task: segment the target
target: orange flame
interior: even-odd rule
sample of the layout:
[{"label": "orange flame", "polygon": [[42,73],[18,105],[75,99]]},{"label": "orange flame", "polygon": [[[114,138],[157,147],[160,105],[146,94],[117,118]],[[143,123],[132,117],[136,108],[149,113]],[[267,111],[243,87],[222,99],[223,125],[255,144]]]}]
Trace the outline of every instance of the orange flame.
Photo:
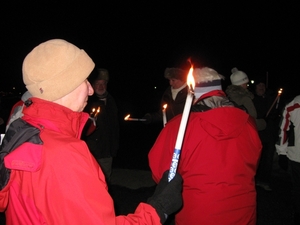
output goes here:
[{"label": "orange flame", "polygon": [[278,92],[278,95],[281,95],[283,90],[281,87]]},{"label": "orange flame", "polygon": [[167,107],[167,104],[164,104],[163,107],[164,111]]},{"label": "orange flame", "polygon": [[193,75],[193,69],[194,71],[193,66],[192,64],[188,74],[187,79],[187,84],[190,90],[193,92],[195,87],[195,81]]},{"label": "orange flame", "polygon": [[[96,113],[94,115],[95,118],[99,113],[100,111],[100,107],[98,107]],[[94,109],[93,110],[94,112]]]},{"label": "orange flame", "polygon": [[92,108],[92,111],[90,113],[91,116],[95,111],[95,108]]},{"label": "orange flame", "polygon": [[130,116],[130,114],[128,114],[124,119],[124,120],[128,120]]}]

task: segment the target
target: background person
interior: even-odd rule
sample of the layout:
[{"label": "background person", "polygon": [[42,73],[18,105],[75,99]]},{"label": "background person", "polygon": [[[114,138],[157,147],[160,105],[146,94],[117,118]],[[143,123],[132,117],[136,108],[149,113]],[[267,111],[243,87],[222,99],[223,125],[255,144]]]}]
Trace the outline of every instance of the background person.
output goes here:
[{"label": "background person", "polygon": [[103,173],[95,159],[91,154],[85,142],[80,139],[82,130],[89,117],[87,113],[82,112],[87,103],[88,97],[93,94],[93,90],[87,79],[94,67],[94,63],[85,51],[64,40],[58,39],[53,39],[40,44],[36,47],[25,57],[22,68],[23,80],[32,97],[27,100],[22,112],[23,116],[10,124],[1,146],[0,157],[0,212],[5,211],[6,219],[6,224],[94,224],[111,224],[115,225],[140,224],[162,224],[168,216],[179,209],[182,203],[181,195],[182,179],[178,173],[169,184],[165,175],[148,203],[140,203],[134,213],[126,216],[115,216],[113,200],[109,194],[107,184]]},{"label": "background person", "polygon": [[271,185],[272,179],[272,171],[275,149],[275,144],[278,134],[278,122],[279,116],[278,111],[274,106],[268,115],[267,114],[275,99],[274,93],[271,91],[266,89],[265,80],[263,79],[259,79],[254,85],[254,95],[253,102],[257,112],[257,119],[264,119],[266,122],[266,128],[258,131],[259,136],[261,140],[263,146],[258,168],[256,176],[256,185],[262,188],[267,191],[272,191]]},{"label": "background person", "polygon": [[255,120],[257,127],[258,130],[262,130],[266,128],[266,123],[264,119],[257,119],[257,112],[252,100],[254,99],[253,93],[248,90],[248,85],[249,81],[248,76],[244,72],[237,69],[238,68],[233,68],[231,72],[232,72],[230,79],[232,84],[227,87],[225,92],[228,96],[229,99],[234,102],[239,106],[241,106],[245,108],[250,116],[252,116]]},{"label": "background person", "polygon": [[[91,76],[90,80],[91,80],[94,91],[93,95],[89,97],[88,103],[84,111],[91,114],[93,108],[97,114],[96,118],[95,116],[96,128],[94,132],[84,138],[91,152],[96,159],[105,175],[108,183],[111,177],[112,171],[112,165],[113,157],[115,157],[119,148],[119,132],[118,109],[116,103],[113,97],[107,90],[107,86],[109,79],[109,74],[107,70],[102,68],[98,68],[100,69],[96,69],[96,77]],[[100,109],[99,113],[96,112],[98,108]]]},{"label": "background person", "polygon": [[188,88],[186,84],[187,74],[182,69],[176,68],[166,68],[164,73],[164,77],[169,80],[170,85],[165,91],[162,96],[161,103],[161,108],[157,112],[149,113],[145,114],[144,119],[146,119],[146,124],[157,122],[163,122],[163,118],[162,111],[164,105],[167,104],[166,113],[166,120],[167,122],[177,115],[182,113],[184,108],[185,103],[188,91]]},{"label": "background person", "polygon": [[291,173],[293,188],[292,197],[293,195],[294,219],[294,224],[300,224],[300,95],[296,95],[293,100],[286,104],[283,110],[281,119],[280,124],[280,128],[279,137],[277,142],[275,146],[277,152],[279,156],[278,162],[281,167],[285,167],[286,156],[288,159]]}]

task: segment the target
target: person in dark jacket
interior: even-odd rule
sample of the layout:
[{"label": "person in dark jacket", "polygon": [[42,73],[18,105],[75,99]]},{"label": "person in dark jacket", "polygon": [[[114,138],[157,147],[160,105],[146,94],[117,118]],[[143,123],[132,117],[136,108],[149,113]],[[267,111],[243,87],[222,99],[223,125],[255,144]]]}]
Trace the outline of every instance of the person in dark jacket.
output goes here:
[{"label": "person in dark jacket", "polygon": [[184,108],[185,103],[188,91],[188,88],[186,84],[187,74],[184,70],[177,68],[166,68],[164,73],[164,77],[169,80],[170,85],[165,91],[162,97],[161,102],[161,110],[154,112],[145,114],[144,119],[146,119],[146,124],[157,122],[164,123],[163,118],[164,116],[162,110],[166,104],[165,115],[165,122],[167,122],[177,115],[182,113]]},{"label": "person in dark jacket", "polygon": [[267,191],[272,191],[271,185],[273,160],[275,151],[275,146],[276,138],[278,134],[278,120],[279,116],[278,111],[274,106],[268,115],[268,112],[273,103],[275,99],[274,92],[266,88],[266,83],[264,79],[259,79],[255,84],[253,103],[256,109],[257,113],[257,119],[265,119],[267,124],[266,129],[257,131],[261,140],[263,146],[258,168],[256,176],[256,185],[262,188]]},{"label": "person in dark jacket", "polygon": [[115,101],[111,94],[107,90],[107,86],[109,79],[109,72],[105,69],[100,68],[96,70],[96,74],[95,78],[91,77],[92,86],[94,90],[94,95],[90,96],[86,107],[84,111],[90,113],[90,116],[94,119],[96,124],[96,128],[94,132],[84,138],[91,152],[96,159],[104,173],[109,183],[112,171],[112,163],[113,159],[117,154],[119,146],[119,130],[118,113],[118,109]]}]

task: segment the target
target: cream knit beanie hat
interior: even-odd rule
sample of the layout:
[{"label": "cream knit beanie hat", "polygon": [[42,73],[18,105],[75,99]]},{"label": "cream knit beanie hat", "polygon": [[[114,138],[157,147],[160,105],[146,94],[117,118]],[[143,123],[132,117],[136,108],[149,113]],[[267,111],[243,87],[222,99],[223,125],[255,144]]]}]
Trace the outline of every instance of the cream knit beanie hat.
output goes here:
[{"label": "cream knit beanie hat", "polygon": [[222,90],[221,80],[223,80],[224,76],[220,74],[218,74],[218,72],[211,68],[205,67],[201,68],[195,68],[193,72],[193,74],[195,81],[195,87],[194,94],[196,99],[200,98],[203,95],[211,91],[218,90]]},{"label": "cream knit beanie hat", "polygon": [[238,68],[233,68],[231,71],[232,73],[230,77],[231,83],[234,85],[241,85],[249,82],[248,76],[244,72],[237,69]]},{"label": "cream knit beanie hat", "polygon": [[50,101],[54,101],[66,95],[76,89],[91,73],[95,65],[91,58],[87,55],[85,51],[66,41],[61,39],[53,39],[40,44],[34,48],[24,59],[22,68],[23,78],[26,87],[33,97],[35,97]]}]

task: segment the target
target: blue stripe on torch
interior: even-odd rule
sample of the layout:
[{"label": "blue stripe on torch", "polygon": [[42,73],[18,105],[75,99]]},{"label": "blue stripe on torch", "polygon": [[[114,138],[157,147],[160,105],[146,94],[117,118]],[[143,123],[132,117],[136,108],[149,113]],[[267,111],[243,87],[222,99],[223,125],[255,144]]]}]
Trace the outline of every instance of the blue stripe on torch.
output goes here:
[{"label": "blue stripe on torch", "polygon": [[174,149],[173,157],[171,163],[169,172],[168,177],[168,182],[170,182],[174,177],[176,173],[179,160],[180,156],[181,149]]}]

